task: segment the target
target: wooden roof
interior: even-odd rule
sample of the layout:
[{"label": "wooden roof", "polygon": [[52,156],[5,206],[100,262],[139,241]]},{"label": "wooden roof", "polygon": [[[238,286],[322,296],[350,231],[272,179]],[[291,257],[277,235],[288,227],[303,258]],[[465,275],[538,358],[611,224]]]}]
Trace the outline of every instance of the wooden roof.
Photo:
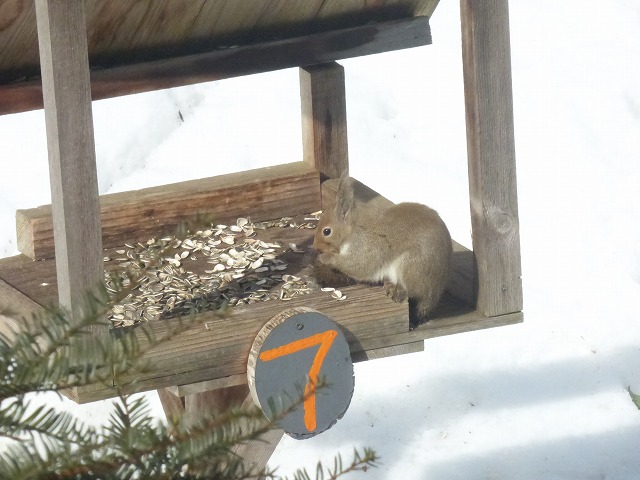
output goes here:
[{"label": "wooden roof", "polygon": [[[418,16],[430,16],[439,0],[167,0],[85,0],[85,12],[90,63],[92,69],[161,59],[223,48],[364,25],[373,22],[380,22]],[[34,0],[0,0],[0,84],[19,82],[39,76],[39,57]]]}]

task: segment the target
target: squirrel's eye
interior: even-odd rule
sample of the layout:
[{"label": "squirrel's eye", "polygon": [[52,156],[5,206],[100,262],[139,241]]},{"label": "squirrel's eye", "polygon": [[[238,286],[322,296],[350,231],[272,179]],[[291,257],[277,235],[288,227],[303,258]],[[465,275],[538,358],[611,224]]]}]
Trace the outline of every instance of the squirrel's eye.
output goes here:
[{"label": "squirrel's eye", "polygon": [[326,237],[330,236],[332,233],[332,229],[327,227],[322,230],[323,235]]}]

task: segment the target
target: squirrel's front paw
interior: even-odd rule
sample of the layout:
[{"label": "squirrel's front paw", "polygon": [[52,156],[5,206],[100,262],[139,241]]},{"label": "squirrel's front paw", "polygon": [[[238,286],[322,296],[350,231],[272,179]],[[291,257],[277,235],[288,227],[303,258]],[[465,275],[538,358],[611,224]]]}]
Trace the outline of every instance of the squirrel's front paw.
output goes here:
[{"label": "squirrel's front paw", "polygon": [[387,279],[384,279],[384,285],[385,293],[395,302],[399,303],[404,302],[407,298],[407,292],[401,287],[396,284],[391,282]]},{"label": "squirrel's front paw", "polygon": [[329,252],[324,252],[318,255],[318,261],[323,264],[327,265],[332,266],[335,264],[335,259],[337,256],[336,254]]}]

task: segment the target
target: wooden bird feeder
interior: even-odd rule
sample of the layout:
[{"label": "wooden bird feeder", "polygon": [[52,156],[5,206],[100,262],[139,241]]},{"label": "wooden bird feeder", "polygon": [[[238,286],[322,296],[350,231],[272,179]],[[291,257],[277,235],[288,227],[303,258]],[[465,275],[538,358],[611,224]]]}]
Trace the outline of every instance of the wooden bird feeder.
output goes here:
[{"label": "wooden bird feeder", "polygon": [[[431,44],[429,21],[438,0],[401,0],[389,1],[205,0],[185,3],[179,0],[99,1],[69,2],[65,0],[4,0],[0,24],[0,115],[45,108],[53,204],[16,212],[19,256],[0,260],[0,298],[17,313],[15,318],[2,317],[5,325],[18,323],[54,301],[72,310],[87,288],[103,279],[103,251],[165,232],[198,214],[209,214],[221,222],[248,215],[255,221],[307,213],[332,203],[337,177],[348,172],[344,70],[335,60]],[[318,291],[285,304],[274,301],[234,308],[232,323],[201,313],[207,326],[184,334],[148,354],[153,368],[134,384],[138,391],[157,389],[167,412],[184,412],[194,418],[215,406],[247,395],[247,357],[253,341],[263,325],[285,308],[311,307],[343,325],[354,362],[422,350],[425,338],[517,323],[523,319],[513,123],[508,10],[507,0],[460,0],[473,252],[455,243],[454,271],[449,288],[431,321],[410,331],[407,305],[388,300],[381,287],[356,285],[342,289],[349,298],[341,303]],[[91,101],[99,99],[281,69],[299,66],[304,159],[288,164],[111,195],[98,195]],[[264,465],[280,437],[277,431],[268,443],[240,451],[258,466]],[[77,402],[87,402],[113,397],[114,391],[103,386],[77,389],[69,394]],[[301,231],[293,240],[304,243],[314,232]],[[157,328],[170,328],[172,320],[162,320]]]}]

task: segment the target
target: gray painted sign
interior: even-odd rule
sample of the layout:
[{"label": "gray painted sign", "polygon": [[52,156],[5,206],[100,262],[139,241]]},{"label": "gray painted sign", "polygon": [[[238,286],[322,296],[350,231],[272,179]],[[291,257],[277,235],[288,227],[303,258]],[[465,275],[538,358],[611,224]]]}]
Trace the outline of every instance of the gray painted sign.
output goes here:
[{"label": "gray painted sign", "polygon": [[354,376],[349,347],[339,325],[321,313],[304,307],[283,312],[265,325],[254,341],[249,360],[249,385],[254,399],[269,419],[276,419],[286,412],[277,422],[286,433],[297,439],[309,438],[330,428],[346,411],[350,403],[354,388]]}]

